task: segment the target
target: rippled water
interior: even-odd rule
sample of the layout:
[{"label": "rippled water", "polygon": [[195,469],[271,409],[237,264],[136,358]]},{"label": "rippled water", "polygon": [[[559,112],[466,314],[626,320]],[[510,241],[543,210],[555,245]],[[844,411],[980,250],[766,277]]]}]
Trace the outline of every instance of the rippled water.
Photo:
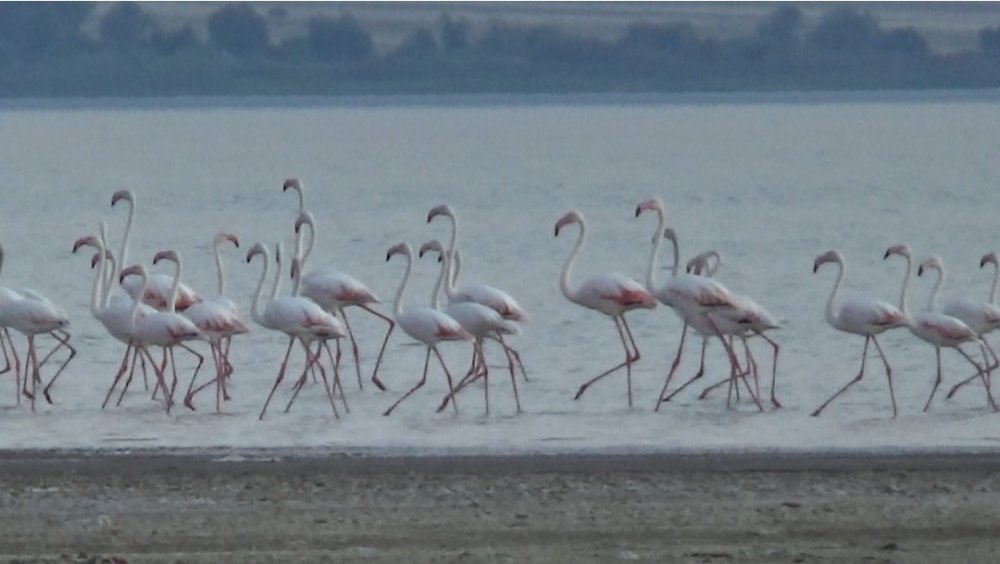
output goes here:
[{"label": "rippled water", "polygon": [[[933,379],[933,350],[903,332],[884,336],[902,414],[890,422],[885,378],[875,361],[870,375],[818,420],[807,414],[857,371],[862,340],[832,331],[821,316],[835,273],[811,274],[814,256],[830,248],[840,249],[848,260],[847,289],[896,300],[903,266],[880,260],[887,245],[908,241],[920,259],[937,252],[949,268],[944,297],[986,297],[992,273],[978,270],[980,255],[999,246],[996,218],[1000,177],[1000,95],[934,97],[825,95],[813,97],[554,98],[495,101],[472,98],[432,103],[378,99],[343,105],[317,103],[282,106],[280,101],[188,103],[13,105],[0,110],[0,178],[3,184],[0,236],[6,252],[2,284],[38,289],[70,312],[78,355],[54,393],[58,404],[35,415],[16,405],[10,374],[1,377],[0,446],[198,446],[221,445],[493,450],[728,448],[989,447],[1000,437],[1000,416],[987,412],[980,388],[919,413]],[[107,219],[115,241],[124,227],[125,211],[109,207],[113,190],[130,187],[139,199],[129,260],[149,262],[156,251],[174,247],[183,255],[186,280],[207,295],[215,292],[209,240],[220,229],[238,234],[242,249],[225,253],[230,294],[247,312],[260,265],[245,265],[245,251],[255,241],[291,243],[297,201],[280,187],[287,176],[301,176],[318,223],[319,245],[311,265],[333,265],[362,279],[388,303],[404,268],[400,260],[385,263],[385,249],[398,241],[418,244],[449,235],[445,223],[425,224],[428,208],[447,201],[458,211],[467,280],[489,281],[515,295],[534,317],[517,342],[532,380],[520,388],[526,413],[516,419],[500,355],[493,350],[492,417],[483,419],[480,393],[462,394],[459,417],[432,413],[446,386],[433,367],[427,385],[389,419],[377,415],[419,377],[424,353],[401,334],[393,337],[383,370],[391,392],[355,391],[352,366],[347,368],[352,414],[336,423],[316,386],[306,390],[290,414],[281,414],[286,387],[264,424],[255,419],[284,350],[284,338],[259,328],[232,346],[237,382],[227,416],[212,415],[207,394],[198,413],[179,411],[169,417],[136,390],[118,410],[98,409],[123,347],[106,335],[87,310],[91,277],[87,259],[70,254],[71,243]],[[569,208],[585,213],[590,235],[576,269],[577,278],[611,269],[642,278],[655,221],[633,216],[638,200],[662,196],[685,256],[711,247],[723,253],[720,281],[760,302],[784,322],[778,387],[786,409],[759,415],[747,404],[727,412],[723,395],[697,403],[695,388],[655,416],[650,410],[680,336],[680,323],[665,307],[629,315],[643,356],[634,373],[635,411],[626,410],[624,376],[611,376],[578,401],[570,399],[580,382],[621,360],[622,352],[610,320],[565,301],[557,277],[577,231],[553,238],[553,222]],[[383,324],[354,313],[366,374],[370,371]],[[426,302],[437,265],[418,262],[406,302]],[[955,353],[945,352],[945,385],[970,372]],[[469,355],[464,346],[448,345],[444,353],[454,372],[464,372]],[[915,278],[911,309],[924,305],[931,282]],[[719,351],[710,349],[708,381],[725,374]],[[679,379],[692,374],[697,365],[696,343],[691,341]],[[762,347],[761,367],[771,366]]]}]

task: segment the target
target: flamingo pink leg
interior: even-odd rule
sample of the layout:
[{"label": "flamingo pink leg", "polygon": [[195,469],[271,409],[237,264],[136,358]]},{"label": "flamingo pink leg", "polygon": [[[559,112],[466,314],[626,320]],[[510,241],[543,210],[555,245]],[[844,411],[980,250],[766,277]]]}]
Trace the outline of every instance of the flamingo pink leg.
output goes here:
[{"label": "flamingo pink leg", "polygon": [[[953,386],[945,398],[951,399],[958,390],[969,383],[981,378],[981,374],[978,370],[976,373]],[[988,361],[986,371],[988,373],[1000,366],[1000,360],[990,345],[985,339],[981,339],[982,343],[989,352],[993,360],[991,364]]]},{"label": "flamingo pink leg", "polygon": [[[133,344],[133,357],[129,374],[123,386],[123,388],[116,403],[116,406],[120,406],[126,392],[133,378],[137,362],[143,372],[144,382],[146,379],[146,355],[140,354],[140,349]],[[154,366],[154,375],[155,377],[155,364]],[[148,392],[148,387],[144,390]]]},{"label": "flamingo pink leg", "polygon": [[[316,353],[312,354],[308,347],[303,342],[303,347],[306,353],[307,362],[303,372],[295,384],[293,394],[285,409],[285,413],[288,413],[293,403],[304,385],[307,378],[307,373],[312,369],[318,369],[333,410],[335,417],[339,419],[339,414],[336,407],[334,396],[325,371],[320,362],[320,358],[324,342],[319,340]],[[334,388],[336,388],[339,377],[336,377],[334,384]]]},{"label": "flamingo pink leg", "polygon": [[388,408],[383,414],[385,416],[389,416],[391,413],[400,403],[425,384],[431,351],[431,347],[428,347],[425,357],[425,363],[422,375],[420,379],[415,386],[414,386]]},{"label": "flamingo pink leg", "polygon": [[14,367],[17,404],[20,405],[21,401],[20,385],[21,375],[20,361],[8,330],[5,328],[0,329],[0,344],[3,348],[4,356],[7,361],[7,368],[1,374],[10,370],[10,361],[7,355],[7,345],[9,345],[11,355],[14,359]]},{"label": "flamingo pink leg", "polygon": [[60,346],[65,346],[70,352],[68,357],[61,365],[49,382],[43,389],[43,394],[46,400],[51,405],[53,402],[50,395],[50,390],[57,379],[61,374],[69,363],[76,356],[77,351],[69,342],[69,335],[61,336],[55,331],[49,333],[58,340],[59,340],[61,344]]},{"label": "flamingo pink leg", "polygon": [[386,387],[377,377],[378,371],[390,336],[396,325],[394,320],[376,311],[365,305],[360,304],[357,306],[382,319],[388,323],[388,328],[382,343],[371,378],[373,382],[380,391],[385,391]]},{"label": "flamingo pink leg", "polygon": [[631,365],[640,358],[638,350],[633,354],[629,347],[627,342],[619,320],[623,323],[628,331],[623,315],[612,317],[625,351],[625,360],[621,363],[603,372],[580,386],[574,397],[575,400],[580,398],[583,394],[591,385],[609,375],[622,368],[626,368],[627,377],[628,399],[629,407],[632,408],[631,377]]},{"label": "flamingo pink leg", "polygon": [[259,416],[259,420],[263,420],[267,408],[278,386],[284,378],[288,360],[294,343],[296,341],[296,337],[291,337],[289,341],[283,361],[280,367],[274,384],[263,406]]}]

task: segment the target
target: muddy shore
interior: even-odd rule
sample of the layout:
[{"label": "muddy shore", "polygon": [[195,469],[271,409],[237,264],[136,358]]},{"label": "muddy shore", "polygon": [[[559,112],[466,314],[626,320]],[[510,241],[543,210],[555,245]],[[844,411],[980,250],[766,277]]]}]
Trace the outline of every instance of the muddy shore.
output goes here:
[{"label": "muddy shore", "polygon": [[996,562],[1000,558],[1000,456],[986,453],[875,456],[863,453],[830,455],[757,453],[753,454],[373,457],[347,456],[302,457],[273,452],[220,457],[218,453],[46,453],[4,452],[0,459],[0,562],[574,562],[656,561],[691,562]]}]

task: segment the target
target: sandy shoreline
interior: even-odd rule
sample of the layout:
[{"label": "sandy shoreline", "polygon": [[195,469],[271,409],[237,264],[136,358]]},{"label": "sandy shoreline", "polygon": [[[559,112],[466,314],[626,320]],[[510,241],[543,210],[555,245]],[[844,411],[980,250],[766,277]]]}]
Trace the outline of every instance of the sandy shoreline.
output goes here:
[{"label": "sandy shoreline", "polygon": [[1000,555],[1000,455],[983,452],[881,455],[866,453],[823,455],[790,453],[384,457],[348,456],[275,456],[275,451],[249,451],[224,458],[218,454],[7,452],[0,455],[0,562],[99,562],[114,555],[128,562],[307,562],[324,561],[425,562],[476,561],[599,562],[630,561],[885,562],[996,561]]}]

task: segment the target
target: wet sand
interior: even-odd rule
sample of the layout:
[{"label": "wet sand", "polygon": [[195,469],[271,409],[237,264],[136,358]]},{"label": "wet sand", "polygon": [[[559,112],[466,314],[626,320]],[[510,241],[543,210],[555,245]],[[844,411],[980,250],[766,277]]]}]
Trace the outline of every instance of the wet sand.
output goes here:
[{"label": "wet sand", "polygon": [[754,453],[746,454],[373,457],[337,455],[305,458],[270,451],[220,457],[218,453],[117,453],[108,454],[3,452],[0,463],[0,562],[536,562],[672,561],[677,562],[994,562],[1000,559],[1000,455],[976,453],[889,456],[854,453],[830,455]]}]

